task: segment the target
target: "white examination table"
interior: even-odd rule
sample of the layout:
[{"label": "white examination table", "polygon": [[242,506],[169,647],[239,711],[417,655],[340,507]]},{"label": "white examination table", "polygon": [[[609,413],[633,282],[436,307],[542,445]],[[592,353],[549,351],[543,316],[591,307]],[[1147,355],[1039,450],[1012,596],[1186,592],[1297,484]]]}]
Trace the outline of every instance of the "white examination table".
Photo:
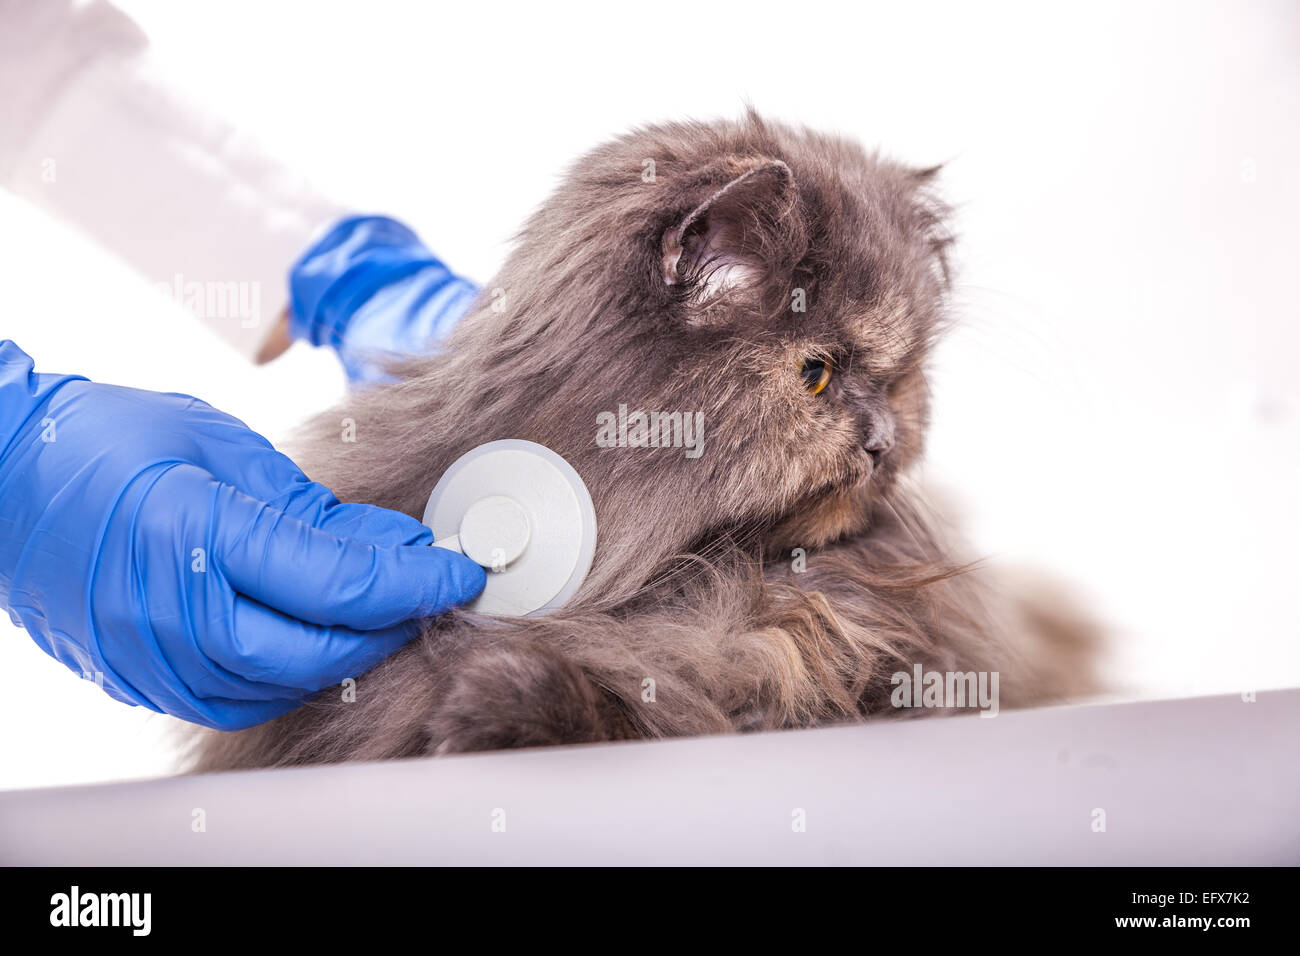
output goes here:
[{"label": "white examination table", "polygon": [[1300,864],[1300,690],[1261,692],[1252,703],[1235,696],[1004,712],[993,719],[965,716],[746,736],[600,745],[395,762],[185,777],[114,784],[0,793],[0,863],[7,864],[707,864]]}]

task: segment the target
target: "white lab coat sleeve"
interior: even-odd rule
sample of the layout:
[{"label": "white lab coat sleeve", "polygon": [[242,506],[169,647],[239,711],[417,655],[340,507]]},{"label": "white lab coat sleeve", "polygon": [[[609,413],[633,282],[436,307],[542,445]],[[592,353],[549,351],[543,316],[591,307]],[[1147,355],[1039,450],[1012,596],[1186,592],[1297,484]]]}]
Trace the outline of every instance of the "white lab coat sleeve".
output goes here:
[{"label": "white lab coat sleeve", "polygon": [[124,261],[150,283],[166,289],[244,356],[255,359],[288,301],[288,270],[317,234],[343,215],[342,207],[319,194],[236,129],[170,85],[150,56],[147,37],[125,14],[101,0],[0,0],[0,184],[81,232]]}]

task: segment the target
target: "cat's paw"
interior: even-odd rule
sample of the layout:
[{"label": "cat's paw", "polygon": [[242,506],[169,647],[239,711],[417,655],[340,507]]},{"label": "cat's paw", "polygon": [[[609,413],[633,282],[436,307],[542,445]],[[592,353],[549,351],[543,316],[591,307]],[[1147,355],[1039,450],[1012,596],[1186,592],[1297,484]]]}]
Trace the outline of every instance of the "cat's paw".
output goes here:
[{"label": "cat's paw", "polygon": [[438,755],[455,753],[568,744],[630,738],[636,735],[616,704],[597,688],[576,664],[540,644],[484,649],[465,660],[448,695],[429,722],[430,751]]}]

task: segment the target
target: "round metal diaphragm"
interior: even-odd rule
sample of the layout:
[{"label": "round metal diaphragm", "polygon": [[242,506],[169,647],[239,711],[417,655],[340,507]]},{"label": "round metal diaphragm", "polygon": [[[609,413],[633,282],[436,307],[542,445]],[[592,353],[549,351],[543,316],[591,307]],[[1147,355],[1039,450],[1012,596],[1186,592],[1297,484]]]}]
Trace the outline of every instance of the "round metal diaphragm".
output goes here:
[{"label": "round metal diaphragm", "polygon": [[590,568],[596,545],[596,518],[591,498],[580,476],[564,458],[541,444],[519,439],[506,439],[479,445],[454,462],[435,485],[422,518],[440,544],[456,537],[459,550],[489,570],[484,593],[468,606],[479,613],[517,616],[543,615],[562,606],[576,593]]}]

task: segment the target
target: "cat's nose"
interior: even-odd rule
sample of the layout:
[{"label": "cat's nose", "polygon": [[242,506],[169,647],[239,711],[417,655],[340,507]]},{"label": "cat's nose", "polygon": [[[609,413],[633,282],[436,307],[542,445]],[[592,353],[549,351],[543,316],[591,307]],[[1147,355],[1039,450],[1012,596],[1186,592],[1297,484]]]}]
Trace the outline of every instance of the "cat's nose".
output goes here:
[{"label": "cat's nose", "polygon": [[863,420],[864,439],[863,446],[877,460],[895,446],[895,420],[892,411],[886,407],[875,406],[866,410]]}]

